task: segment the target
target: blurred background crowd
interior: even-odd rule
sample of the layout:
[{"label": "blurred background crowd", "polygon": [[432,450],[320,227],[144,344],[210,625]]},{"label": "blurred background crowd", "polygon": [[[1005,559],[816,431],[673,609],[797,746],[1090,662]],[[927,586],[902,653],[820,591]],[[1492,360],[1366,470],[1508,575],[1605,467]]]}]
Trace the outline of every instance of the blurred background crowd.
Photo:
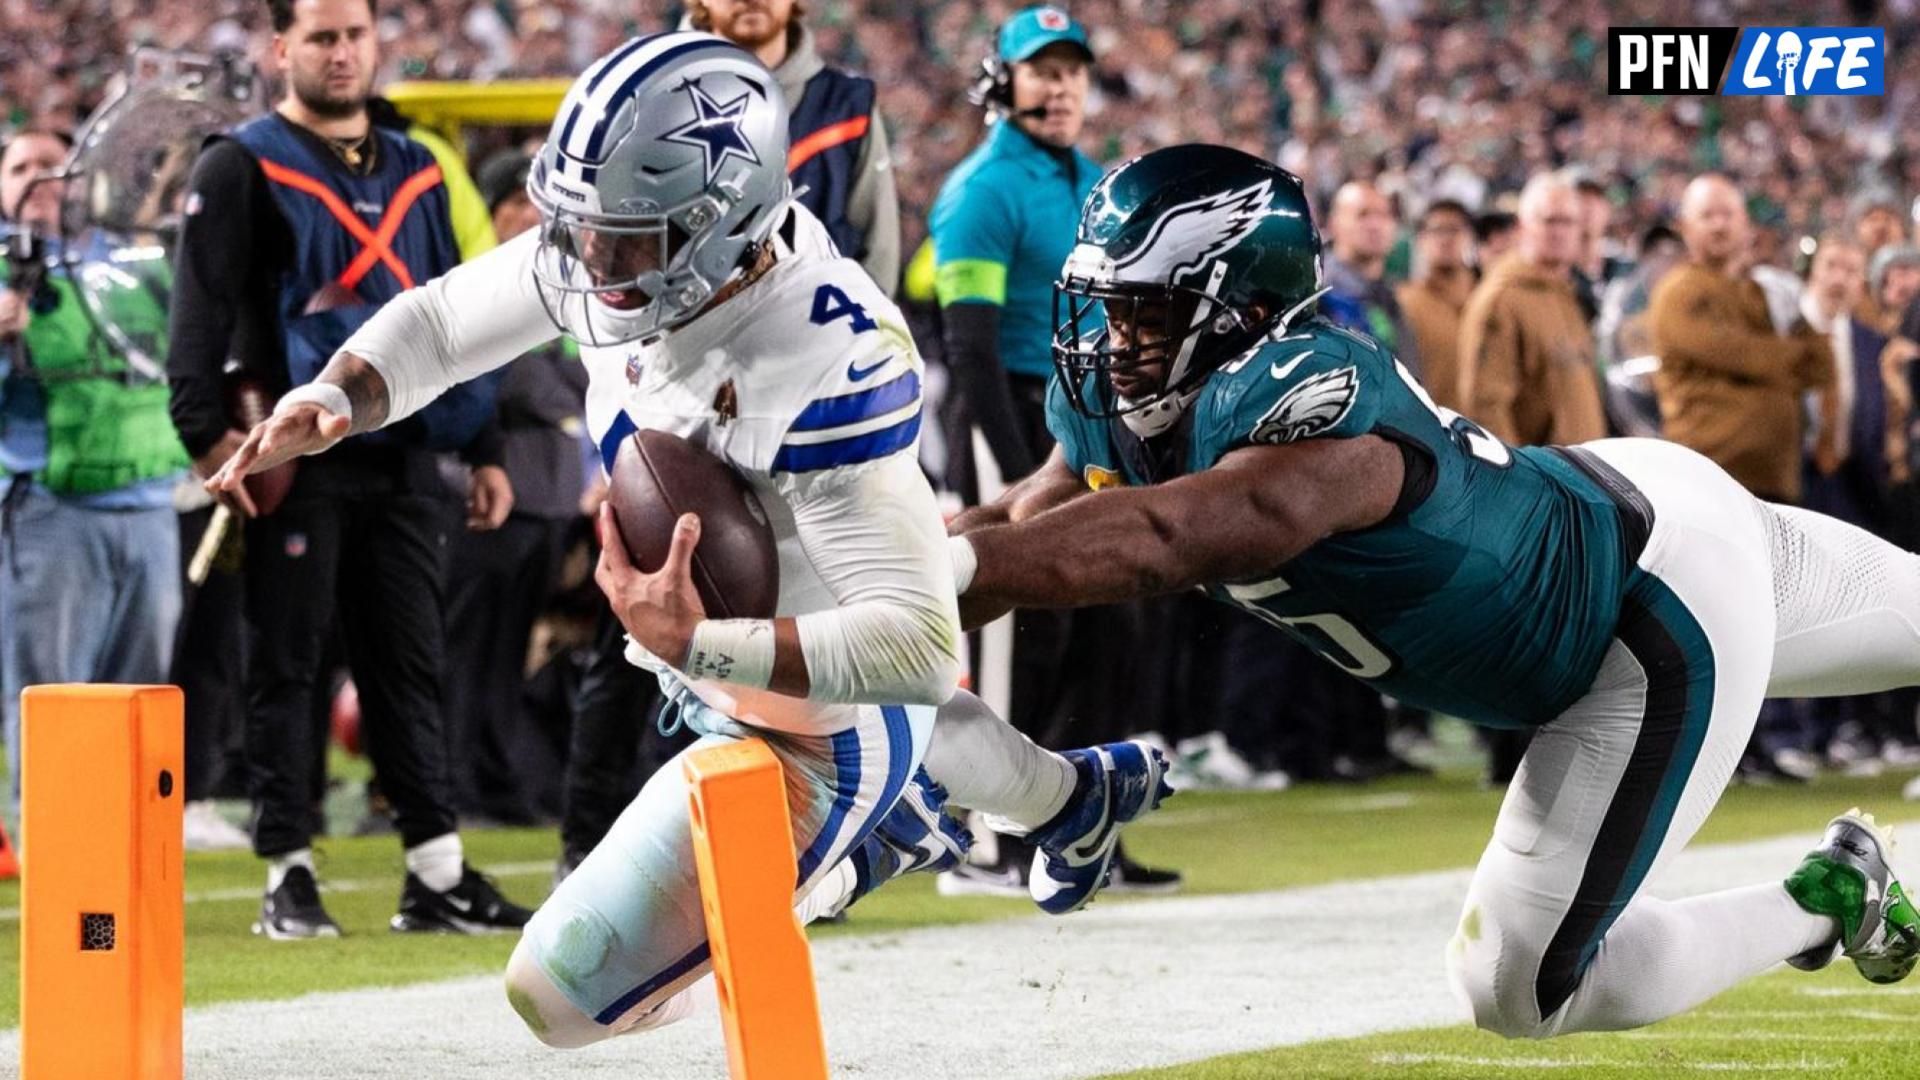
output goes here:
[{"label": "blurred background crowd", "polygon": [[[1920,190],[1920,72],[1890,62],[1882,98],[1682,98],[1658,103],[1601,93],[1607,26],[1670,22],[1674,9],[1653,0],[1552,0],[1531,6],[1496,0],[1080,0],[1071,11],[1089,29],[1095,60],[1084,149],[1105,164],[1174,142],[1217,142],[1275,158],[1324,198],[1348,178],[1370,178],[1412,212],[1434,198],[1454,198],[1474,209],[1508,208],[1525,178],[1542,168],[1575,164],[1602,185],[1614,210],[1608,243],[1625,253],[1641,230],[1672,215],[1686,180],[1703,169],[1725,170],[1742,186],[1767,243],[1844,224],[1854,199],[1869,191],[1892,197]],[[826,60],[874,78],[895,148],[905,251],[915,250],[939,183],[979,137],[982,114],[964,96],[997,27],[1021,5],[1013,0],[814,0],[805,17]],[[0,0],[0,130],[33,119],[74,127],[134,46],[260,50],[268,32],[263,7],[252,0]],[[381,5],[382,80],[570,77],[629,36],[678,24],[683,6],[673,0],[409,0]],[[1719,0],[1695,5],[1687,16],[1700,25],[1874,24],[1886,27],[1890,57],[1907,55],[1920,31],[1920,4]]]},{"label": "blurred background crowd", "polygon": [[[1646,0],[1077,0],[1069,6],[1091,56],[1083,126],[1070,141],[1101,167],[1172,142],[1220,142],[1276,161],[1305,179],[1327,242],[1328,315],[1390,342],[1438,400],[1513,442],[1570,442],[1612,434],[1667,434],[1714,456],[1759,494],[1832,512],[1912,547],[1920,543],[1920,498],[1910,458],[1920,294],[1920,0],[1842,3],[1709,0],[1686,12],[1700,25],[1832,24],[1886,27],[1885,96],[1617,98],[1604,94],[1608,26],[1673,22],[1673,6]],[[1431,718],[1385,703],[1249,618],[1175,598],[1116,616],[1099,646],[1132,658],[1130,690],[1065,696],[1021,725],[1060,746],[1151,730],[1177,750],[1180,783],[1269,788],[1302,781],[1354,782],[1427,769],[1447,756]],[[544,499],[541,547],[509,567],[539,564],[530,635],[450,645],[455,660],[520,673],[518,705],[487,699],[497,685],[454,668],[449,709],[512,714],[508,720],[450,717],[458,810],[466,821],[550,822],[566,811],[567,769],[610,768],[618,791],[675,745],[650,733],[590,752],[569,729],[586,700],[611,701],[631,720],[649,688],[607,666],[609,624],[588,578],[593,468],[580,491]],[[900,299],[954,400],[973,396],[956,350],[971,331],[938,276],[942,188],[990,133],[968,91],[1020,5],[1009,1],[808,0],[795,9],[825,63],[874,80],[898,204]],[[0,0],[0,142],[22,131],[74,131],[137,46],[264,54],[272,30],[259,0]],[[403,81],[570,77],[632,35],[681,25],[684,5],[664,0],[389,0],[378,5],[379,85]],[[1820,772],[1920,765],[1913,693],[1858,702],[1769,704],[1742,775],[1759,782],[1804,782]],[[469,130],[468,160],[501,237],[526,225],[524,131]],[[928,438],[926,464],[959,501],[978,495],[968,438],[990,401],[976,396]],[[188,792],[199,799],[243,793],[240,721],[213,723],[214,752]],[[354,742],[353,686],[336,674],[314,712]],[[1051,681],[1113,679],[1113,666],[1075,654],[1047,668]],[[1774,365],[1764,393],[1730,392],[1715,380],[1739,363]],[[1503,782],[1525,743],[1488,738],[1488,779]],[[464,565],[488,570],[484,531],[462,539]],[[246,837],[208,820],[203,844],[245,844]],[[565,429],[565,396],[542,424]],[[368,826],[384,821],[376,790]]]}]

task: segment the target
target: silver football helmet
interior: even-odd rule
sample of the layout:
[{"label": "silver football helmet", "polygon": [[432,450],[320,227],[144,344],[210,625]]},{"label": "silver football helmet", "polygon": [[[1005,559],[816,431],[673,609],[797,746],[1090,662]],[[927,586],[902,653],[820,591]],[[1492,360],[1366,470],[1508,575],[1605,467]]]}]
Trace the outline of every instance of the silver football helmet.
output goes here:
[{"label": "silver football helmet", "polygon": [[605,345],[655,338],[694,317],[732,275],[741,273],[779,222],[789,202],[787,108],[775,79],[752,55],[717,35],[674,31],[631,40],[587,69],[571,86],[529,174],[528,191],[543,217],[533,276],[550,316],[561,330],[588,345]]}]

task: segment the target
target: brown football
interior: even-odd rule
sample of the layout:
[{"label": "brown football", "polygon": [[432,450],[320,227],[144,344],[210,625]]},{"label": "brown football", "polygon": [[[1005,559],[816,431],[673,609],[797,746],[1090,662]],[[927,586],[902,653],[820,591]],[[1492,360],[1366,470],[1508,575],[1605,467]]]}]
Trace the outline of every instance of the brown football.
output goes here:
[{"label": "brown football", "polygon": [[[228,372],[226,383],[228,415],[239,430],[248,431],[266,419],[273,407],[264,385],[259,379],[243,372]],[[291,489],[298,465],[297,460],[286,462],[267,470],[247,476],[244,480],[246,490],[260,516],[273,514],[285,499]]]},{"label": "brown football", "polygon": [[703,528],[693,556],[692,575],[707,615],[713,618],[772,618],[777,610],[779,575],[775,540],[766,512],[747,482],[722,459],[686,440],[666,432],[645,429],[626,438],[618,450],[610,478],[608,496],[630,557],[641,571],[654,572],[664,563],[677,517],[688,512],[698,515]]}]

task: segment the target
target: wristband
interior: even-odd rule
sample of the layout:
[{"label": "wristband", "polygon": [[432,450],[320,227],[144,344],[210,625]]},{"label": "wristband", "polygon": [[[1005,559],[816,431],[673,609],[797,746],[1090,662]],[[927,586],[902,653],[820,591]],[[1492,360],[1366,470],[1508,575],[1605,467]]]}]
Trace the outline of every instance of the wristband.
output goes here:
[{"label": "wristband", "polygon": [[705,619],[695,627],[689,647],[685,672],[692,679],[711,679],[756,689],[766,689],[770,683],[775,660],[775,637],[772,620],[744,619]]},{"label": "wristband", "polygon": [[672,668],[664,661],[628,635],[622,656],[629,664],[657,675],[663,672],[670,672]]},{"label": "wristband", "polygon": [[315,404],[333,415],[344,417],[351,423],[353,414],[351,402],[343,388],[333,383],[316,381],[295,388],[280,398],[275,407],[275,412],[282,412],[295,404]]},{"label": "wristband", "polygon": [[949,540],[949,553],[952,564],[956,596],[964,595],[969,589],[977,570],[977,554],[973,545],[965,536],[951,536]]}]

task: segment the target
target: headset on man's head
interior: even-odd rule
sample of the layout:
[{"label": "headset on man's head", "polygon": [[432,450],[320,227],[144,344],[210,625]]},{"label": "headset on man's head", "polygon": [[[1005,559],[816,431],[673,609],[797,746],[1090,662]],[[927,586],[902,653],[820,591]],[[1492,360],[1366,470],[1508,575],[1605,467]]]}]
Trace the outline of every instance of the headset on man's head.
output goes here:
[{"label": "headset on man's head", "polygon": [[982,59],[980,69],[968,91],[968,100],[973,105],[986,108],[991,115],[1005,115],[1013,112],[1013,94],[1011,70],[1009,64],[996,52]]}]

